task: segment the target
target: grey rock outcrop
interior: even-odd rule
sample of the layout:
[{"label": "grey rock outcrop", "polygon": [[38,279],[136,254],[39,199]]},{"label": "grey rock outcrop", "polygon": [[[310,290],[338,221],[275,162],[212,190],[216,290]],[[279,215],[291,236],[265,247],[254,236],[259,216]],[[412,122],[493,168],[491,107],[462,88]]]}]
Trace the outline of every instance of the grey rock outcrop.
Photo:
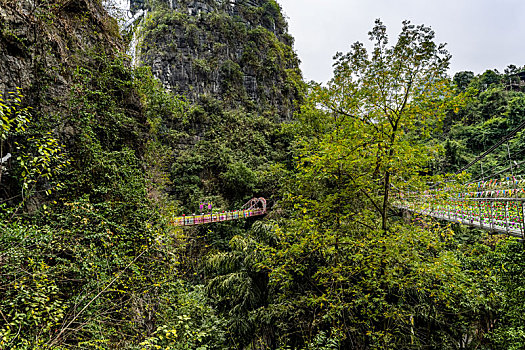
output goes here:
[{"label": "grey rock outcrop", "polygon": [[153,9],[143,29],[143,36],[138,59],[145,65],[151,66],[154,75],[162,81],[165,87],[194,101],[203,95],[212,96],[238,107],[242,105],[249,109],[274,110],[281,119],[287,119],[292,115],[295,101],[299,99],[296,82],[302,78],[298,67],[299,61],[292,49],[293,39],[287,34],[287,25],[276,2],[265,0],[246,0],[228,1],[206,0],[168,0],[165,9]]},{"label": "grey rock outcrop", "polygon": [[[71,80],[74,67],[89,59],[84,55],[75,53],[92,50],[97,47],[102,47],[109,52],[121,50],[116,23],[112,23],[104,9],[98,2],[89,0],[73,0],[65,1],[51,10],[46,2],[26,0],[8,0],[0,3],[0,63],[0,92],[10,91],[18,87],[25,96],[27,105],[38,106],[48,112],[56,113],[56,109],[63,103],[64,98],[71,86]],[[112,31],[114,36],[107,34]],[[79,18],[80,13],[83,17]]]}]

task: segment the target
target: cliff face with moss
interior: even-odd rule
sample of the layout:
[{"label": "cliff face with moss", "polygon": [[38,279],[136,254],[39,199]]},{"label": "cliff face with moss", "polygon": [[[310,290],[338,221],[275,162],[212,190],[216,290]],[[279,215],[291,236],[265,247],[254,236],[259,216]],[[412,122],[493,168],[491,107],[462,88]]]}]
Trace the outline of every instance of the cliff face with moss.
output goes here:
[{"label": "cliff face with moss", "polygon": [[175,92],[186,95],[191,101],[197,101],[199,97],[205,95],[220,99],[232,107],[244,106],[247,110],[276,114],[282,119],[289,119],[296,108],[296,103],[300,99],[299,86],[301,79],[298,59],[292,48],[293,39],[287,32],[287,26],[278,4],[272,0],[242,1],[172,1],[158,2],[151,6],[152,10],[143,25],[142,38],[139,54],[142,64],[152,67],[153,74],[161,80],[166,87]]},{"label": "cliff face with moss", "polygon": [[99,2],[87,0],[64,1],[26,0],[15,1],[9,0],[0,0],[0,81],[0,91],[6,91],[17,87],[22,88],[30,104],[37,104],[39,108],[43,103],[55,106],[64,102],[63,96],[68,94],[69,89],[73,82],[75,67],[82,65],[90,66],[94,63],[91,57],[85,53],[97,51],[114,54],[122,49],[118,25],[106,12]]},{"label": "cliff face with moss", "polygon": [[[88,152],[120,151],[126,147],[138,150],[142,147],[146,124],[138,94],[133,88],[132,78],[128,60],[122,53],[125,47],[120,34],[117,21],[108,16],[100,1],[88,0],[35,1],[25,0],[0,0],[0,92],[5,93],[19,89],[23,96],[21,105],[31,107],[31,119],[23,134],[17,135],[13,133],[3,140],[3,153],[12,152],[13,157],[7,166],[12,178],[5,174],[0,185],[0,198],[15,197],[19,187],[14,178],[17,172],[17,141],[35,138],[49,133],[63,144],[72,159],[72,168],[81,171],[97,163],[92,159],[98,155]],[[91,186],[96,186],[98,174],[90,179],[84,178]]]},{"label": "cliff face with moss", "polygon": [[[152,186],[147,157],[159,159],[148,151],[148,142],[155,138],[146,119],[147,98],[140,93],[145,81],[140,81],[141,73],[130,69],[129,59],[123,55],[124,44],[116,21],[108,16],[99,0],[0,0],[0,151],[2,157],[12,154],[0,167],[0,308],[0,348],[32,349],[50,347],[99,347],[101,343],[127,348],[138,333],[151,333],[154,323],[142,306],[145,299],[132,297],[148,290],[147,284],[135,279],[124,266],[132,262],[134,268],[152,271],[156,266],[147,266],[147,257],[161,252],[154,247],[138,257],[136,253],[169,228],[154,230],[146,223],[161,223],[161,215],[148,199]],[[93,292],[108,284],[119,271],[124,278],[113,285],[123,292],[111,288],[88,304]],[[72,332],[64,330],[67,324],[76,330]]]}]

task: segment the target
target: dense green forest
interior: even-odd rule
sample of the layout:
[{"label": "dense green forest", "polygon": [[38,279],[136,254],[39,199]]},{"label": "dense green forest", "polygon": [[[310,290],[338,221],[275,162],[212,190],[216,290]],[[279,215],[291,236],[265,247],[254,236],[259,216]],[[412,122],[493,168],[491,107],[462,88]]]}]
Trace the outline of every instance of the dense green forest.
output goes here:
[{"label": "dense green forest", "polygon": [[[401,33],[390,34],[379,19],[370,30],[370,45],[355,42],[348,53],[336,53],[333,78],[326,84],[304,83],[280,5],[274,0],[238,1],[236,9],[214,1],[180,1],[177,9],[163,1],[145,1],[149,13],[136,27],[139,64],[133,65],[126,48],[134,43],[133,32],[122,32],[99,0],[0,0],[0,337],[0,349],[525,349],[525,249],[519,240],[428,218],[407,218],[394,204],[396,190],[426,190],[430,184],[456,173],[525,120],[525,85],[521,68],[511,65],[502,73],[491,69],[482,74],[459,72],[450,77],[448,53],[429,27],[403,22]],[[266,197],[270,210],[264,217],[183,228],[173,225],[173,216],[197,211],[201,202],[213,202],[215,212],[239,208],[251,197]],[[518,176],[525,146],[522,131],[457,180],[489,178],[511,167]],[[192,14],[197,5],[206,11]]]}]

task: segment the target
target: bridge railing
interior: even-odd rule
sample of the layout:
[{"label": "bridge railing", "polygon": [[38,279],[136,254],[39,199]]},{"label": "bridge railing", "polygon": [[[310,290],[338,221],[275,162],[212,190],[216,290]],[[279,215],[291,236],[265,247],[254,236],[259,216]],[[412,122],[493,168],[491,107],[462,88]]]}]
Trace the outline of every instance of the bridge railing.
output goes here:
[{"label": "bridge railing", "polygon": [[192,226],[196,225],[235,220],[248,218],[250,217],[264,215],[267,211],[265,198],[259,197],[261,198],[254,198],[247,202],[243,207],[243,209],[233,211],[218,213],[184,215],[175,217],[171,220],[171,224],[175,226]]},{"label": "bridge railing", "polygon": [[395,201],[394,206],[416,213],[447,221],[460,223],[466,225],[479,228],[493,232],[503,233],[514,236],[521,237],[525,237],[525,198],[515,198],[503,197],[499,198],[485,197],[463,197],[459,196],[455,198],[417,197],[399,199]]},{"label": "bridge railing", "polygon": [[172,219],[171,224],[177,226],[191,226],[210,223],[228,221],[252,217],[262,215],[266,213],[266,211],[262,209],[255,209],[253,210],[245,210],[229,212],[217,213],[211,214],[189,215],[185,215],[176,217]]}]

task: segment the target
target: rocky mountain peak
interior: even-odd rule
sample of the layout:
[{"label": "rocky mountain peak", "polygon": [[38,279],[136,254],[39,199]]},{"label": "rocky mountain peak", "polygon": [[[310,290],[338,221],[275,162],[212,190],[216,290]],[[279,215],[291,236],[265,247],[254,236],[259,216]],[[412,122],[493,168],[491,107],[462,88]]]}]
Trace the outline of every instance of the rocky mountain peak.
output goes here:
[{"label": "rocky mountain peak", "polygon": [[296,82],[301,79],[298,60],[292,48],[293,40],[287,31],[287,24],[281,12],[280,6],[273,0],[238,0],[234,1],[208,0],[166,0],[167,6],[159,6],[151,9],[143,27],[139,58],[142,64],[152,67],[153,74],[162,81],[165,87],[194,101],[203,95],[211,96],[234,106],[243,106],[250,110],[274,110],[283,120],[291,117],[294,107],[294,101],[299,100]]}]

